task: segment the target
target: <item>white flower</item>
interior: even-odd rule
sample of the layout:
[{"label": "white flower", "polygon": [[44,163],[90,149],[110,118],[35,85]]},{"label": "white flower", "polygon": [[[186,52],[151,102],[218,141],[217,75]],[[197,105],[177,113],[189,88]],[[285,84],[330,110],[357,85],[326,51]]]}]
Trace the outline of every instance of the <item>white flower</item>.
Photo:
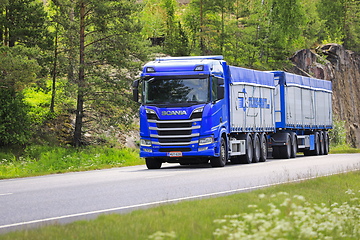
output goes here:
[{"label": "white flower", "polygon": [[265,198],[266,195],[264,194],[259,194],[259,198],[261,199]]},{"label": "white flower", "polygon": [[293,197],[301,201],[305,201],[305,197],[304,197],[300,195],[296,195]]}]

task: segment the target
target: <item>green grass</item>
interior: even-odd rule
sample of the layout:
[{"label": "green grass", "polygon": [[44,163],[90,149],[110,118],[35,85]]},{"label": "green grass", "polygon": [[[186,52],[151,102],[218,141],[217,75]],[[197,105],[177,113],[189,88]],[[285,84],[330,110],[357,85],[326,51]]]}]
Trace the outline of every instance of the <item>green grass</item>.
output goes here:
[{"label": "green grass", "polygon": [[127,166],[144,164],[144,160],[139,158],[139,151],[134,149],[122,148],[98,147],[90,146],[77,149],[72,147],[61,147],[39,146],[30,146],[24,149],[2,149],[0,152],[0,179],[33,176],[74,171],[79,171],[101,169],[115,167]]},{"label": "green grass", "polygon": [[344,145],[330,146],[330,150],[329,153],[331,154],[348,153],[360,153],[360,148],[353,148],[346,144],[342,144]]},{"label": "green grass", "polygon": [[[326,177],[323,177],[298,183],[285,184],[251,192],[201,200],[187,201],[175,204],[163,205],[145,210],[137,210],[127,214],[117,215],[119,214],[103,215],[94,220],[76,222],[66,225],[54,225],[31,230],[9,233],[5,235],[0,235],[0,239],[142,239],[181,239],[262,239],[276,239],[360,239],[360,224],[359,220],[360,214],[359,194],[360,186],[360,171]],[[241,232],[245,232],[245,236],[241,236]],[[237,234],[242,237],[236,238]]]}]

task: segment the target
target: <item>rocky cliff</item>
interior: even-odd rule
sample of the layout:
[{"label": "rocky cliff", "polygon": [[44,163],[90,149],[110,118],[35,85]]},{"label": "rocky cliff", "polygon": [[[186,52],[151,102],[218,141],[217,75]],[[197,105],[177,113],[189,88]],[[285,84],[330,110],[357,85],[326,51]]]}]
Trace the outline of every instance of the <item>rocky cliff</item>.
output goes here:
[{"label": "rocky cliff", "polygon": [[307,49],[300,50],[293,55],[290,59],[294,66],[288,71],[305,76],[310,76],[331,81],[332,82],[333,98],[333,109],[334,117],[346,121],[347,135],[347,142],[352,146],[360,148],[360,64],[360,54],[347,50],[343,46],[336,44],[327,44],[317,48],[315,51]]}]

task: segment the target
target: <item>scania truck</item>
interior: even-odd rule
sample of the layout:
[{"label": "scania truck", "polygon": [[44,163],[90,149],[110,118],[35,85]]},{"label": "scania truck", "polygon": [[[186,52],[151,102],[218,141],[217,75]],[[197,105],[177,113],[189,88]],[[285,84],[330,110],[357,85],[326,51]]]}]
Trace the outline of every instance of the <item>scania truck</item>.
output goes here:
[{"label": "scania truck", "polygon": [[160,169],[163,162],[178,163],[182,165],[205,163],[209,162],[214,167],[224,167],[229,161],[234,164],[264,162],[268,156],[268,151],[272,153],[272,158],[295,158],[298,152],[302,152],[306,155],[326,155],[329,151],[329,141],[328,130],[332,128],[332,90],[330,81],[301,76],[281,71],[266,72],[231,66],[227,65],[222,56],[199,56],[195,57],[174,57],[158,58],[144,66],[141,78],[133,82],[133,100],[140,103],[140,157],[144,157],[148,169]]}]

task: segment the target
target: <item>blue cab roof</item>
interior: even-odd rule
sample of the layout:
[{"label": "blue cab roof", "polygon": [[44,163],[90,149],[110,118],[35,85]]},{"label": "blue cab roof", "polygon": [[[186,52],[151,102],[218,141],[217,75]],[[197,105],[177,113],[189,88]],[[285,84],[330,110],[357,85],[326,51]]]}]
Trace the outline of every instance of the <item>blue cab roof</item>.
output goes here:
[{"label": "blue cab roof", "polygon": [[[223,56],[193,56],[188,57],[173,57],[157,58],[153,61],[148,63],[144,66],[143,71],[141,75],[142,77],[161,76],[192,76],[196,75],[203,76],[208,75],[212,73],[217,72],[221,75],[223,75],[223,70],[220,64],[223,60]],[[195,68],[202,65],[203,69],[201,70],[195,71]],[[152,68],[154,71],[149,73],[148,68]]]}]

